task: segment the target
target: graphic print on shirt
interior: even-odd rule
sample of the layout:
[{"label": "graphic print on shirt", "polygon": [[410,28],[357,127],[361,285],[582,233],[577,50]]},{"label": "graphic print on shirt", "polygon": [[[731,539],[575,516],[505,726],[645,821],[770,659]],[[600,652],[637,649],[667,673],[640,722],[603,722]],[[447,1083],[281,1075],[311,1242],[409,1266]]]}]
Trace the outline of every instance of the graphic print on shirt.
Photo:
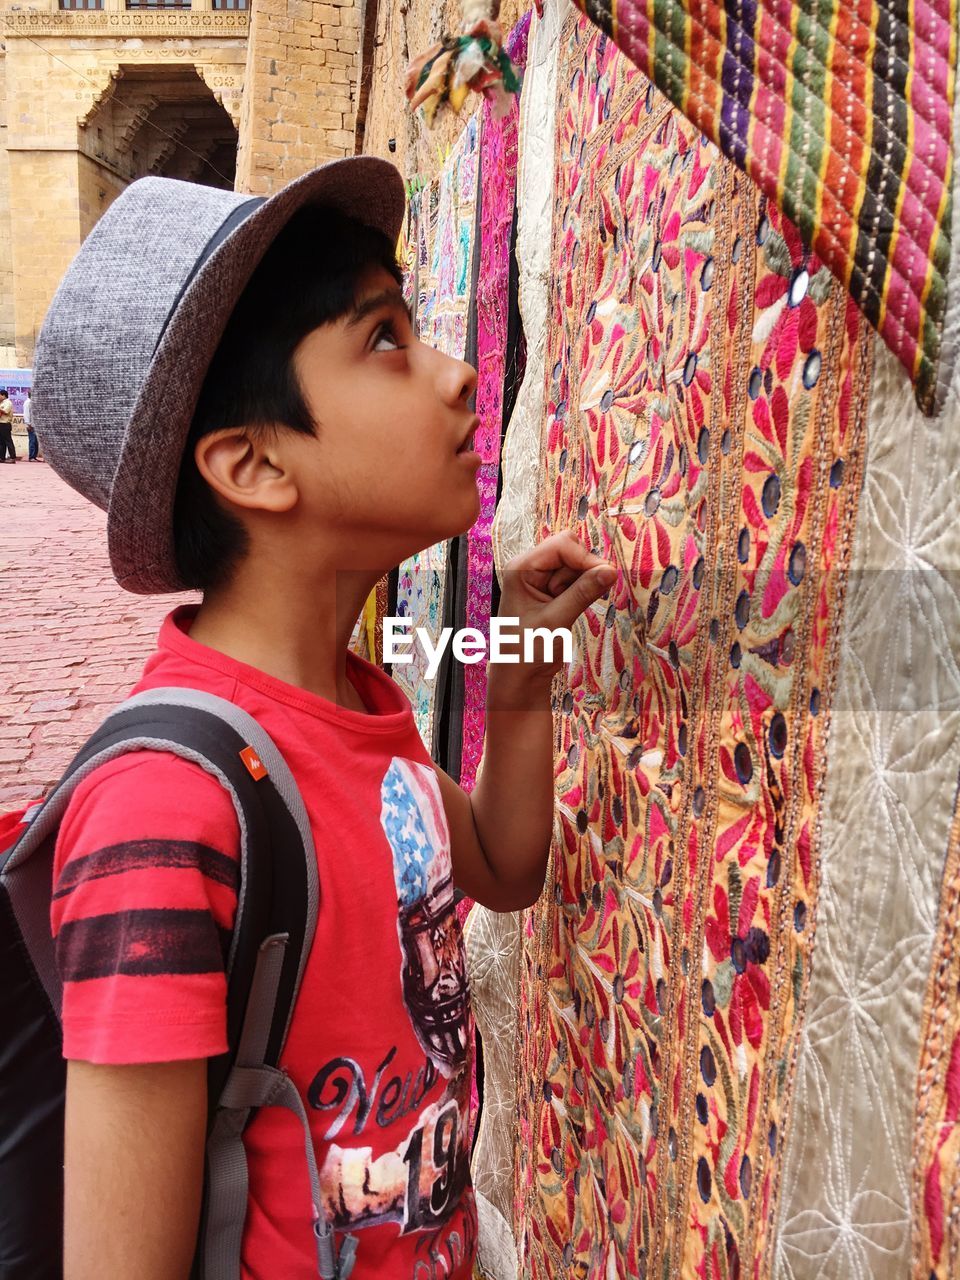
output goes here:
[{"label": "graphic print on shirt", "polygon": [[402,978],[404,999],[416,1035],[427,1056],[445,1076],[462,1063],[467,1044],[468,1020],[468,991],[465,962],[456,921],[449,836],[437,779],[433,769],[409,761],[394,759],[383,780],[381,820],[393,853],[398,899],[400,941],[404,959]]},{"label": "graphic print on shirt", "polygon": [[[315,1109],[335,1112],[324,1137],[332,1140],[351,1125],[355,1136],[364,1132],[369,1120],[384,1128],[410,1113],[411,1125],[394,1149],[374,1157],[372,1147],[330,1146],[320,1175],[326,1210],[341,1230],[397,1222],[402,1233],[437,1231],[447,1222],[467,1188],[469,1177],[469,1073],[472,1026],[464,950],[455,911],[449,831],[434,769],[405,759],[393,758],[381,783],[381,824],[392,854],[401,962],[397,976],[411,1028],[425,1056],[417,1074],[400,1075],[392,1065],[396,1047],[388,1048],[370,1080],[354,1060],[343,1056],[327,1063],[314,1079],[307,1099]],[[468,1258],[472,1241],[451,1238],[442,1242],[452,1258]],[[447,1082],[442,1095],[418,1112],[416,1108],[439,1081]],[[472,1205],[467,1212],[465,1228],[474,1222]]]}]

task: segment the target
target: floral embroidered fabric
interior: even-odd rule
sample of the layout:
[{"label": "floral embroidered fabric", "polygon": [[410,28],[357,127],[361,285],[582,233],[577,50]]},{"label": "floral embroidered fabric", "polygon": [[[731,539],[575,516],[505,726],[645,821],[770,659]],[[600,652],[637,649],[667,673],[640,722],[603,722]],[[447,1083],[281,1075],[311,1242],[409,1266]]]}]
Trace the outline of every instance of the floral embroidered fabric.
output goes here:
[{"label": "floral embroidered fabric", "polygon": [[674,109],[601,33],[582,18],[566,24],[558,76],[553,264],[538,523],[541,534],[569,526],[619,567],[618,584],[578,623],[575,659],[557,693],[557,830],[544,895],[525,921],[521,968],[515,1221],[523,1276],[658,1277],[755,1275],[776,1210],[785,1117],[808,977],[819,883],[820,805],[847,564],[860,487],[872,336],[850,299],[756,188]]},{"label": "floral embroidered fabric", "polygon": [[[422,341],[462,360],[466,347],[468,311],[471,297],[479,155],[479,119],[475,116],[469,121],[451,151],[436,182],[422,192],[417,227],[417,293],[416,322]],[[412,629],[425,628],[436,646],[443,625],[448,549],[445,541],[416,554],[400,564],[396,615],[411,619]],[[394,664],[393,677],[411,700],[419,731],[428,751],[434,748],[435,684],[426,679],[426,656],[423,645],[414,644],[410,664]]]}]

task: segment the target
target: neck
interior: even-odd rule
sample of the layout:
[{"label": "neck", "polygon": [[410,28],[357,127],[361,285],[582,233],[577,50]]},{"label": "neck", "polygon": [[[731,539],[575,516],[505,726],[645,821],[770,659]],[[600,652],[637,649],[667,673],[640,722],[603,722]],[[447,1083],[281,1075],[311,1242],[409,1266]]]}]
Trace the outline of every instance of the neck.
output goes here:
[{"label": "neck", "polygon": [[363,711],[362,702],[346,674],[348,644],[357,619],[380,574],[373,571],[338,571],[322,566],[311,571],[307,581],[276,572],[276,563],[258,564],[253,555],[245,560],[227,585],[205,595],[190,633],[194,639],[269,675],[347,707]]}]

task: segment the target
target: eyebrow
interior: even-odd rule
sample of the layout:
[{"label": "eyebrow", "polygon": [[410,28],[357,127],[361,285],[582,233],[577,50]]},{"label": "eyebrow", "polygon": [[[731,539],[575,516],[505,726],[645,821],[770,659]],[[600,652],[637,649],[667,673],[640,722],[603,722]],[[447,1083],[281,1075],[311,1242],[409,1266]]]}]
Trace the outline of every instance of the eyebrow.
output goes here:
[{"label": "eyebrow", "polygon": [[348,327],[354,327],[362,323],[368,316],[387,306],[403,310],[412,324],[412,310],[407,304],[399,288],[393,288],[379,291],[364,298],[356,304],[349,316],[347,322]]}]

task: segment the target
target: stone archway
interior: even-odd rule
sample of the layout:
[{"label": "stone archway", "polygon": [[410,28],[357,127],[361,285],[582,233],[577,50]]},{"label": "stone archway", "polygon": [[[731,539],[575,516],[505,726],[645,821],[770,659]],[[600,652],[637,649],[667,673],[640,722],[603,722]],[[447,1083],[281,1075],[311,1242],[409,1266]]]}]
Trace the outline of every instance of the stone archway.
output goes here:
[{"label": "stone archway", "polygon": [[232,190],[235,176],[238,134],[236,124],[193,65],[119,65],[110,86],[79,125],[78,149],[82,158],[111,181],[119,179],[123,184],[147,175],[168,176]]},{"label": "stone archway", "polygon": [[[0,155],[0,329],[14,332],[17,364],[29,367],[42,320],[58,283],[82,241],[111,202],[135,178],[154,173],[227,188],[234,186],[237,133],[247,48],[248,14],[243,11],[146,11],[132,10],[5,12],[3,18],[6,53],[1,62],[7,109],[6,167]],[[9,242],[4,246],[2,232],[7,207],[9,211]]]}]

